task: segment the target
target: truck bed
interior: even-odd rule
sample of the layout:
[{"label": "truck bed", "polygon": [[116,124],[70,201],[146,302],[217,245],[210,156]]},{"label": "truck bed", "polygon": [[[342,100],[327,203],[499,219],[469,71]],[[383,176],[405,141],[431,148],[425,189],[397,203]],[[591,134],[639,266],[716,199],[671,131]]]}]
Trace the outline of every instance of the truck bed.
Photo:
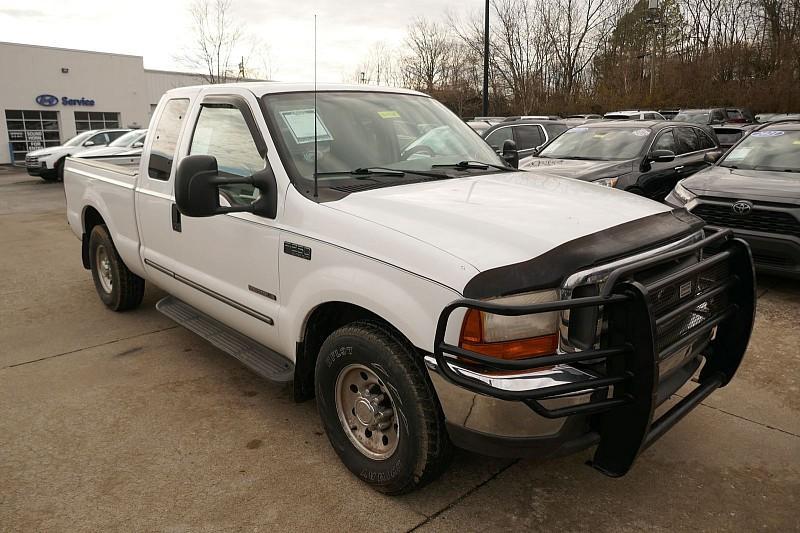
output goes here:
[{"label": "truck bed", "polygon": [[91,225],[99,219],[108,227],[120,256],[130,270],[140,275],[144,273],[139,251],[140,240],[136,221],[134,192],[139,170],[140,156],[110,156],[97,158],[66,158],[64,170],[64,185],[67,208],[67,218],[73,233],[87,244]]}]

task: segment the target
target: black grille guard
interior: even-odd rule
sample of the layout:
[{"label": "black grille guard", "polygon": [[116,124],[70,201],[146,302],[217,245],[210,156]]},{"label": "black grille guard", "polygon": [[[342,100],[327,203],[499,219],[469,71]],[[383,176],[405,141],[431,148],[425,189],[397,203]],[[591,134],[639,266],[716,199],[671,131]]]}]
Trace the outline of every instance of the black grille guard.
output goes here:
[{"label": "black grille guard", "polygon": [[[445,307],[439,316],[434,345],[434,355],[440,376],[466,389],[504,400],[523,402],[537,413],[549,419],[576,415],[592,415],[591,421],[600,438],[592,463],[595,468],[610,476],[622,476],[629,470],[638,455],[717,389],[726,385],[734,376],[747,348],[753,325],[755,310],[755,275],[749,246],[726,229],[685,247],[623,266],[611,272],[600,295],[526,306],[512,306],[471,299],[456,300]],[[450,316],[456,309],[465,308],[506,316],[517,316],[603,306],[607,326],[596,349],[516,360],[494,358],[446,343],[444,337]],[[532,371],[557,365],[605,361],[606,373],[583,381],[529,390],[504,390],[454,370],[461,363],[499,371]],[[697,387],[656,420],[655,415],[659,382],[659,363],[671,354],[696,342],[703,346],[704,366],[700,373]],[[655,280],[636,281],[637,275],[690,256],[699,255],[699,262]],[[541,401],[580,392],[593,393],[585,403],[552,409],[545,407]],[[703,249],[710,246],[714,255],[703,254]]]}]

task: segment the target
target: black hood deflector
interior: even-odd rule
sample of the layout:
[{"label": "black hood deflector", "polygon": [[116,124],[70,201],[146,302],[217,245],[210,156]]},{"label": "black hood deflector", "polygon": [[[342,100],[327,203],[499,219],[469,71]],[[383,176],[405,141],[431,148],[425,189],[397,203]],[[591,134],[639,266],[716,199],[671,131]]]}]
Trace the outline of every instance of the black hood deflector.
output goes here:
[{"label": "black hood deflector", "polygon": [[484,271],[478,274],[467,283],[463,293],[465,297],[478,299],[503,296],[560,286],[566,277],[578,271],[651,249],[694,233],[704,227],[704,221],[683,209],[676,209],[625,223],[569,241],[533,259]]}]

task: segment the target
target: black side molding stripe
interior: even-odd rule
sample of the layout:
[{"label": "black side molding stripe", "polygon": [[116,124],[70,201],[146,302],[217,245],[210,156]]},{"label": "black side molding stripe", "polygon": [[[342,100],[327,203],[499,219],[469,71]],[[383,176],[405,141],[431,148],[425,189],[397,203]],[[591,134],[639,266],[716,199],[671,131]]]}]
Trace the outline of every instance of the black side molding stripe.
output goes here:
[{"label": "black side molding stripe", "polygon": [[144,260],[145,264],[152,267],[162,273],[197,290],[257,319],[262,321],[269,325],[274,325],[274,320],[270,317],[216,292],[206,287],[180,275],[146,258]]},{"label": "black side molding stripe", "polygon": [[529,260],[484,271],[478,274],[467,283],[463,292],[464,297],[477,299],[502,296],[541,289],[558,287],[566,277],[575,272],[660,246],[698,231],[705,225],[702,220],[681,208],[644,217],[566,242],[537,257]]}]

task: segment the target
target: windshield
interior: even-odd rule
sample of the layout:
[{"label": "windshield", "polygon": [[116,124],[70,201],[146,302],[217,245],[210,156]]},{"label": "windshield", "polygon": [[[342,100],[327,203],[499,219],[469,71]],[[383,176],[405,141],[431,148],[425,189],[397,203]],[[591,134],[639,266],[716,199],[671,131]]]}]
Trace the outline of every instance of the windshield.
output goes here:
[{"label": "windshield", "polygon": [[680,113],[675,116],[673,120],[701,124],[707,124],[709,121],[709,113]]},{"label": "windshield", "polygon": [[727,154],[720,163],[721,167],[751,170],[766,170],[800,173],[800,130],[763,130],[753,132]]},{"label": "windshield", "polygon": [[109,144],[109,146],[114,147],[127,147],[131,145],[138,140],[143,137],[146,132],[141,130],[135,130],[124,134]]},{"label": "windshield", "polygon": [[638,155],[649,138],[651,131],[645,128],[596,127],[598,128],[576,127],[566,131],[550,143],[539,153],[539,157],[566,159],[615,160],[631,159]]},{"label": "windshield", "polygon": [[86,140],[96,132],[94,131],[88,131],[77,135],[64,143],[64,146],[75,146],[79,145]]},{"label": "windshield", "polygon": [[[353,170],[379,167],[406,171],[431,170],[434,165],[453,165],[463,161],[479,161],[496,165],[504,165],[503,161],[472,129],[436,100],[422,96],[390,93],[342,91],[317,93],[316,115],[317,161],[319,176],[319,185],[335,186],[342,180],[354,179],[347,173]],[[293,179],[314,180],[314,145],[315,125],[313,92],[268,94],[263,97],[274,138],[278,139],[281,156]],[[330,173],[343,173],[339,177]]]}]

